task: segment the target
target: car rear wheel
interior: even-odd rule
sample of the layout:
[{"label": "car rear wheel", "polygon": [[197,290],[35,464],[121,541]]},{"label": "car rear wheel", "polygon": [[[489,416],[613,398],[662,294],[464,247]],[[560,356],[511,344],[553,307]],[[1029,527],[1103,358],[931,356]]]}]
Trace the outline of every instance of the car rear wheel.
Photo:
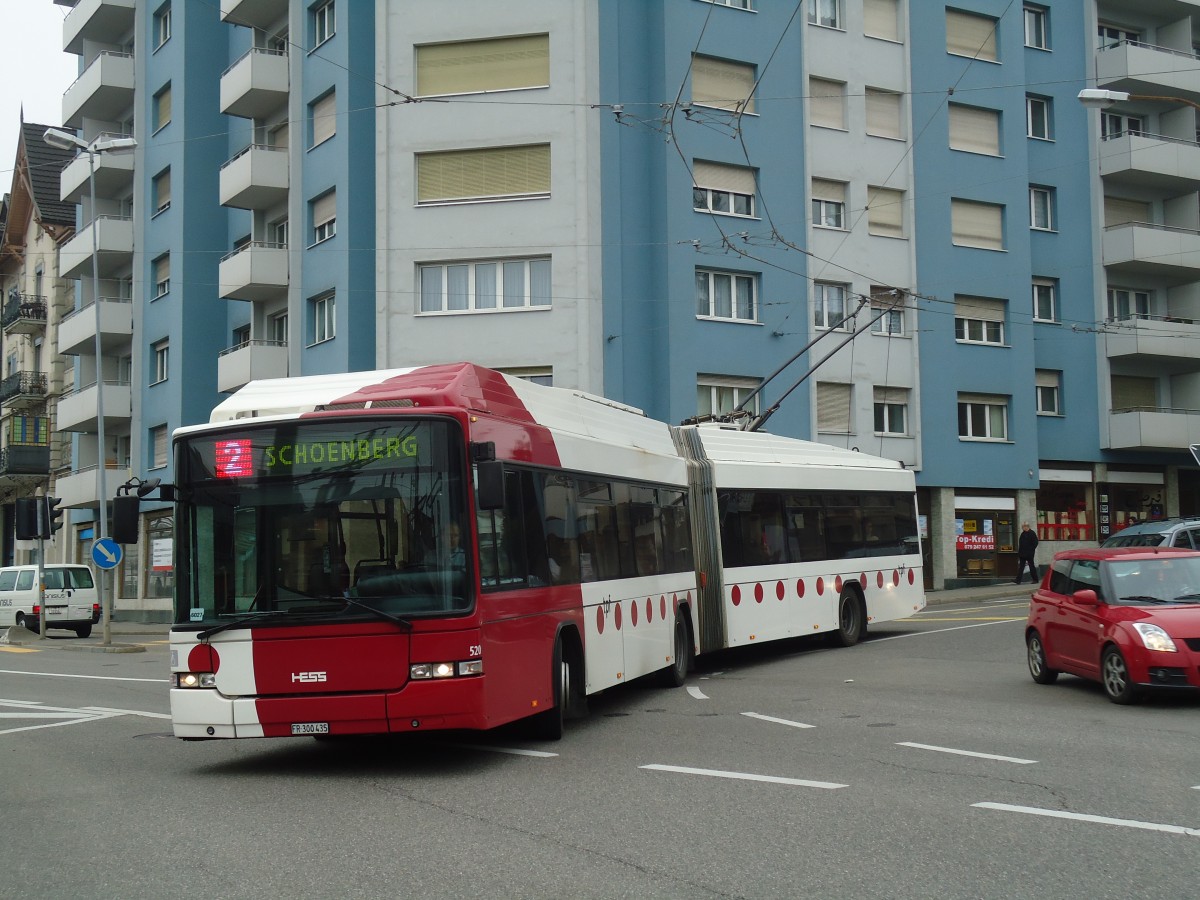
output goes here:
[{"label": "car rear wheel", "polygon": [[1027,637],[1027,660],[1030,673],[1036,683],[1045,685],[1052,684],[1058,679],[1059,672],[1047,666],[1045,651],[1039,635],[1036,631],[1030,631]]},{"label": "car rear wheel", "polygon": [[92,632],[92,625],[89,623],[84,625],[78,626],[75,628],[75,632],[79,638],[86,638],[90,636]]},{"label": "car rear wheel", "polygon": [[1135,703],[1139,696],[1139,690],[1132,680],[1125,660],[1119,649],[1110,646],[1103,653],[1101,664],[1101,677],[1103,686],[1109,699],[1114,703],[1124,705]]}]

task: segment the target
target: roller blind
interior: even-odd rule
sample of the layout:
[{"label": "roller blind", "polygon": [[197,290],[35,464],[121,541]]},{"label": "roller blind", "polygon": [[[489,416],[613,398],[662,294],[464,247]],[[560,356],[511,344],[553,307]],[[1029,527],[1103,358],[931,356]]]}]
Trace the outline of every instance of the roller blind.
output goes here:
[{"label": "roller blind", "polygon": [[172,95],[171,87],[169,85],[154,97],[155,111],[154,125],[156,129],[166,125],[171,119]]},{"label": "roller blind", "polygon": [[972,393],[959,393],[957,397],[957,402],[961,404],[965,403],[991,405],[996,406],[1003,406],[1007,405],[1006,398],[1001,395],[978,394]]},{"label": "roller blind", "polygon": [[733,111],[742,110],[754,113],[754,101],[751,95],[754,85],[754,69],[750,65],[726,61],[697,55],[692,56],[692,99],[695,103]]},{"label": "roller blind", "polygon": [[851,386],[847,384],[821,382],[817,383],[817,426],[819,431],[843,433],[850,433],[851,401]]},{"label": "roller blind", "polygon": [[1003,322],[1005,318],[1005,301],[996,299],[962,296],[955,296],[955,317],[960,318],[966,318],[986,321]]},{"label": "roller blind", "polygon": [[866,132],[872,135],[900,139],[903,135],[901,115],[901,95],[895,92],[866,88]]},{"label": "roller blind", "polygon": [[550,193],[550,144],[536,144],[523,146],[424,153],[417,156],[417,202],[428,202],[542,194]]},{"label": "roller blind", "polygon": [[153,264],[154,272],[154,279],[156,286],[169,281],[170,275],[170,259],[169,255],[165,255],[155,260]]},{"label": "roller blind", "polygon": [[157,210],[161,211],[167,207],[171,201],[171,187],[170,170],[168,169],[156,177],[154,181],[154,198]]},{"label": "roller blind", "polygon": [[846,183],[815,178],[812,181],[812,199],[840,202],[845,203]]},{"label": "roller blind", "polygon": [[955,245],[997,250],[1003,250],[1003,206],[953,199],[951,211],[952,215],[952,240]]},{"label": "roller blind", "polygon": [[1112,375],[1111,380],[1112,404],[1113,411],[1137,408],[1157,408],[1157,379],[1145,377],[1125,376]]},{"label": "roller blind", "polygon": [[313,226],[316,227],[336,218],[336,191],[331,191],[313,200],[312,205]]},{"label": "roller blind", "polygon": [[891,189],[868,186],[868,231],[872,234],[884,236],[903,237],[903,192]]},{"label": "roller blind", "polygon": [[332,91],[323,97],[313,102],[311,106],[312,118],[312,145],[315,146],[332,137],[336,132],[336,93]]},{"label": "roller blind", "polygon": [[1046,370],[1035,370],[1035,386],[1040,387],[1059,387],[1060,374],[1058,371]]},{"label": "roller blind", "polygon": [[952,149],[997,156],[1000,152],[999,143],[999,111],[953,104],[949,104],[949,144]]},{"label": "roller blind", "polygon": [[946,9],[947,49],[948,53],[986,60],[997,61],[996,31],[996,19],[955,10]]},{"label": "roller blind", "polygon": [[721,164],[697,160],[693,164],[693,175],[695,186],[748,195],[754,195],[756,191],[755,177],[753,168]]},{"label": "roller blind", "polygon": [[899,41],[898,12],[898,0],[864,0],[864,35],[894,41]]},{"label": "roller blind", "polygon": [[416,50],[416,77],[417,95],[424,96],[549,86],[549,36],[545,34],[521,36],[418,46]]},{"label": "roller blind", "polygon": [[909,389],[893,387],[875,386],[873,390],[874,403],[904,404],[908,403]]},{"label": "roller blind", "polygon": [[1150,207],[1148,203],[1132,200],[1111,197],[1105,196],[1104,201],[1104,221],[1106,226],[1110,226],[1133,222],[1147,222],[1151,221]]},{"label": "roller blind", "polygon": [[809,111],[811,124],[819,126],[841,129],[845,129],[845,84],[818,78],[809,78]]}]

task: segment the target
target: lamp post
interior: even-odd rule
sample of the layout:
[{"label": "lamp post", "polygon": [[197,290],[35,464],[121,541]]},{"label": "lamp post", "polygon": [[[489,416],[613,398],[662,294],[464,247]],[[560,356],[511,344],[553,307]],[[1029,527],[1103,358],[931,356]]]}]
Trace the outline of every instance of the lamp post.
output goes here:
[{"label": "lamp post", "polygon": [[1131,101],[1160,101],[1181,103],[1200,110],[1200,103],[1182,97],[1172,96],[1143,95],[1126,92],[1101,89],[1084,89],[1079,92],[1077,98],[1085,107],[1103,110],[1111,107],[1117,103]]},{"label": "lamp post", "polygon": [[[99,262],[98,219],[96,211],[95,165],[96,157],[102,153],[134,150],[137,144],[133,137],[119,137],[99,138],[89,143],[74,134],[60,129],[48,128],[42,137],[48,145],[61,149],[74,149],[87,154],[89,162],[89,193],[92,222],[92,290],[95,313],[94,351],[95,355],[98,464],[96,486],[98,498],[97,541],[107,538],[106,447],[102,351]],[[103,645],[111,644],[112,599],[104,589],[104,572],[97,579],[97,592],[102,611]]]}]

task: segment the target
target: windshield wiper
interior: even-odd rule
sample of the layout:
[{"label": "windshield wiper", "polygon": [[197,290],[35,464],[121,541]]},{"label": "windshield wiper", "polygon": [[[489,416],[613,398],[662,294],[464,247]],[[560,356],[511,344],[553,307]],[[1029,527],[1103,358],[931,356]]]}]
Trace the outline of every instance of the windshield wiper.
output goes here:
[{"label": "windshield wiper", "polygon": [[204,630],[197,634],[197,638],[202,642],[206,641],[216,634],[226,630],[254,622],[262,622],[280,617],[309,616],[321,613],[311,610],[265,610],[245,613],[235,618]]},{"label": "windshield wiper", "polygon": [[346,604],[358,607],[371,613],[377,617],[394,623],[404,631],[412,631],[412,625],[410,621],[402,617],[381,610],[349,596],[344,596],[341,598]]},{"label": "windshield wiper", "polygon": [[1132,595],[1130,596],[1124,596],[1120,598],[1119,602],[1123,603],[1127,601],[1159,603],[1167,603],[1172,602],[1162,598],[1146,595]]},{"label": "windshield wiper", "polygon": [[1187,600],[1193,600],[1200,599],[1200,593],[1186,593],[1177,596],[1173,599],[1176,601]]}]

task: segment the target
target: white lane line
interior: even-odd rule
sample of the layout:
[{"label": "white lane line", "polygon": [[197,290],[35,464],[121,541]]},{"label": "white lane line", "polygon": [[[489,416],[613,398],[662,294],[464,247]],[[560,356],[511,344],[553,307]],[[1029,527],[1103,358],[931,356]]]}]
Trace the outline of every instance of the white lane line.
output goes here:
[{"label": "white lane line", "polygon": [[1191,836],[1200,837],[1200,829],[1171,825],[1108,817],[997,803],[983,802],[972,805],[978,808],[1080,821]]},{"label": "white lane line", "polygon": [[964,750],[911,742],[898,742],[897,746],[902,746],[964,756],[987,759],[1018,764],[1035,764],[1037,760],[1024,759],[992,754]]},{"label": "white lane line", "polygon": [[161,683],[167,682],[171,679],[157,678],[143,678],[108,676],[84,675],[61,673],[21,671],[0,669],[0,674],[5,674],[35,676],[84,679],[91,680],[121,681],[130,682]]},{"label": "white lane line", "polygon": [[501,747],[489,745],[457,743],[443,745],[454,748],[483,751],[505,754],[541,758],[548,758],[557,757],[559,754],[553,752],[514,748]]},{"label": "white lane line", "polygon": [[743,712],[742,715],[748,717],[772,723],[784,725],[797,728],[811,728],[815,727],[814,725],[773,717],[753,712]]},{"label": "white lane line", "polygon": [[698,700],[705,700],[709,699],[697,686],[688,686],[686,689],[690,696]]},{"label": "white lane line", "polygon": [[946,628],[895,635],[884,637],[873,638],[863,643],[863,647],[887,641],[956,631],[960,630],[1019,622],[1023,623],[1027,620],[1023,618],[1014,618]]},{"label": "white lane line", "polygon": [[650,770],[686,774],[698,775],[710,777],[808,787],[823,789],[835,789],[847,787],[849,785],[834,783],[736,772],[656,764],[642,765],[638,768]]},{"label": "white lane line", "polygon": [[108,708],[93,706],[80,708],[84,711],[96,711],[94,712],[116,715],[128,715],[167,720],[171,718],[170,714],[159,713],[139,710]]},{"label": "white lane line", "polygon": [[78,718],[78,712],[44,712],[31,710],[26,712],[0,712],[0,719],[61,719]]}]

